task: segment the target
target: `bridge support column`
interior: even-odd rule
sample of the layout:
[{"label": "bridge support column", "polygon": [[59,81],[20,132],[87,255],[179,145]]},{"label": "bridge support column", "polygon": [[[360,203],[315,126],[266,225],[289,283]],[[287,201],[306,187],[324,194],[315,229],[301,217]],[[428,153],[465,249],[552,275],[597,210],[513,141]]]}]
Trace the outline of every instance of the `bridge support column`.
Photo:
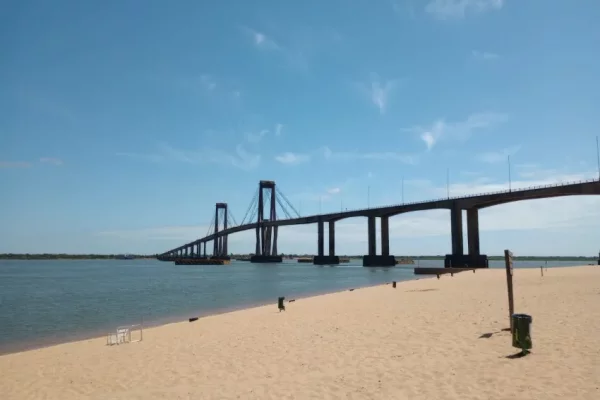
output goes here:
[{"label": "bridge support column", "polygon": [[472,208],[467,210],[467,224],[468,246],[468,254],[472,256],[478,256],[480,252],[479,228],[478,221],[478,209]]},{"label": "bridge support column", "polygon": [[328,232],[329,238],[329,256],[335,256],[335,221],[329,221],[329,228]]},{"label": "bridge support column", "polygon": [[381,218],[381,240],[382,242],[381,247],[381,251],[383,256],[389,256],[389,217],[385,216]]},{"label": "bridge support column", "polygon": [[368,256],[372,256],[376,255],[376,221],[375,217],[368,217]]},{"label": "bridge support column", "polygon": [[462,221],[462,208],[461,210],[455,202],[451,210],[451,230],[452,252],[453,255],[462,255],[464,250],[463,238]]},{"label": "bridge support column", "polygon": [[480,255],[480,249],[479,229],[478,220],[478,208],[467,209],[467,227],[468,253],[464,255],[463,242],[462,215],[462,210],[455,203],[451,210],[452,249],[452,254],[446,255],[445,262],[445,267],[463,267],[488,268],[488,259],[486,255]]},{"label": "bridge support column", "polygon": [[329,230],[328,234],[329,238],[329,254],[324,256],[324,221],[319,220],[318,225],[318,254],[313,259],[313,264],[318,265],[335,265],[339,264],[339,257],[335,255],[335,221],[329,221]]},{"label": "bridge support column", "polygon": [[317,255],[319,256],[323,256],[324,254],[324,221],[320,220],[319,220],[317,226],[318,224],[318,250]]},{"label": "bridge support column", "polygon": [[381,247],[382,251],[382,255],[376,255],[376,228],[375,217],[368,217],[368,255],[363,256],[363,266],[368,267],[388,267],[396,265],[395,257],[389,254],[389,217],[384,215],[381,219],[381,239],[382,243]]}]

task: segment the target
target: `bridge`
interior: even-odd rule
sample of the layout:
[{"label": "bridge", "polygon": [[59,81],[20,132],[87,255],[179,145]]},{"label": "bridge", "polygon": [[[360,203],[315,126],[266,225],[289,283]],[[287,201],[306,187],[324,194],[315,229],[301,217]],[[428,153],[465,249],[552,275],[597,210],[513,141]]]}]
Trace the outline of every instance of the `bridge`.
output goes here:
[{"label": "bridge", "polygon": [[[227,203],[217,203],[214,216],[206,236],[163,253],[157,257],[162,260],[171,260],[179,258],[207,258],[206,246],[207,242],[213,242],[212,258],[228,258],[227,236],[245,230],[256,230],[256,248],[250,262],[282,262],[277,249],[278,227],[296,225],[317,224],[317,246],[318,250],[313,262],[318,265],[339,264],[339,258],[335,253],[335,223],[346,218],[363,217],[367,218],[368,253],[363,258],[363,266],[395,266],[395,257],[389,252],[389,218],[396,215],[419,211],[446,209],[450,211],[451,231],[451,253],[445,256],[445,267],[487,267],[487,256],[480,253],[480,243],[478,213],[482,209],[508,203],[527,200],[580,195],[600,195],[600,179],[534,187],[473,195],[469,195],[432,200],[306,216],[301,216],[278,188],[274,181],[260,181],[259,186],[242,221],[238,224],[228,211]],[[376,254],[376,218],[380,218],[381,240],[381,254]],[[466,210],[467,226],[467,253],[464,252],[463,233],[463,210]],[[327,222],[329,228],[327,256],[324,247],[324,226]],[[278,219],[277,205],[286,218]],[[265,215],[265,204],[268,211]]]}]

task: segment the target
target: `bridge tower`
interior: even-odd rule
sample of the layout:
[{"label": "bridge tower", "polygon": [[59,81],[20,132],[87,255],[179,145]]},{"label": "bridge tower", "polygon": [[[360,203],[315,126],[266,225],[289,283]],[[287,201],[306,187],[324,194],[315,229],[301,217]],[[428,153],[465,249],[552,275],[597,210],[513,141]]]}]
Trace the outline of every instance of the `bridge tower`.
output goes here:
[{"label": "bridge tower", "polygon": [[[215,209],[214,228],[214,234],[217,235],[221,225],[224,231],[228,228],[228,208],[227,203],[216,203]],[[228,236],[226,235],[214,237],[213,246],[213,258],[217,258],[221,259],[228,258]]]},{"label": "bridge tower", "polygon": [[[278,234],[278,230],[277,226],[266,226],[265,222],[277,220],[276,209],[277,202],[276,193],[276,185],[274,181],[260,180],[259,185],[257,207],[256,243],[255,254],[250,261],[254,263],[276,263],[282,261],[282,257],[278,255],[277,244]],[[265,217],[265,204],[268,203],[268,210]]]}]

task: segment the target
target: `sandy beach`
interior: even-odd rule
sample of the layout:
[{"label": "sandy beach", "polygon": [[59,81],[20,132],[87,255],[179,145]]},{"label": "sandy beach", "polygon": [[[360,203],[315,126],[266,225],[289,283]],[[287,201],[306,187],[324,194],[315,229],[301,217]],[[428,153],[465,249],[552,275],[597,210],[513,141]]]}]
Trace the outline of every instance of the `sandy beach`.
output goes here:
[{"label": "sandy beach", "polygon": [[533,352],[524,358],[506,358],[518,352],[511,344],[510,333],[501,330],[509,326],[505,271],[487,270],[399,283],[395,290],[390,284],[302,299],[286,304],[287,312],[278,312],[275,298],[272,305],[203,318],[193,323],[184,322],[146,329],[143,342],[108,347],[104,337],[0,356],[0,398],[4,400],[45,399],[455,399],[600,399],[600,266],[547,269],[542,279],[539,269],[515,269],[515,311],[532,315]]}]

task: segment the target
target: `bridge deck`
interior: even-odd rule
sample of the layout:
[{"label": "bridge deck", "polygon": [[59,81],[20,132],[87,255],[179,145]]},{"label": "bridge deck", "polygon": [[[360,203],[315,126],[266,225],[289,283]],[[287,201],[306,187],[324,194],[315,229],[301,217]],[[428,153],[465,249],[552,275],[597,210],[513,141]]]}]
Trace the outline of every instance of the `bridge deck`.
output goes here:
[{"label": "bridge deck", "polygon": [[[476,208],[484,208],[516,201],[574,195],[600,195],[600,180],[594,179],[575,183],[559,184],[473,195],[468,195],[441,199],[362,209],[295,218],[264,222],[264,226],[285,226],[309,224],[321,221],[327,222],[356,217],[370,217],[392,216],[404,213],[438,209],[449,209],[457,202],[460,209]],[[211,241],[218,237],[257,228],[257,223],[250,223],[225,229],[171,250],[163,254],[183,249],[199,243]]]}]

